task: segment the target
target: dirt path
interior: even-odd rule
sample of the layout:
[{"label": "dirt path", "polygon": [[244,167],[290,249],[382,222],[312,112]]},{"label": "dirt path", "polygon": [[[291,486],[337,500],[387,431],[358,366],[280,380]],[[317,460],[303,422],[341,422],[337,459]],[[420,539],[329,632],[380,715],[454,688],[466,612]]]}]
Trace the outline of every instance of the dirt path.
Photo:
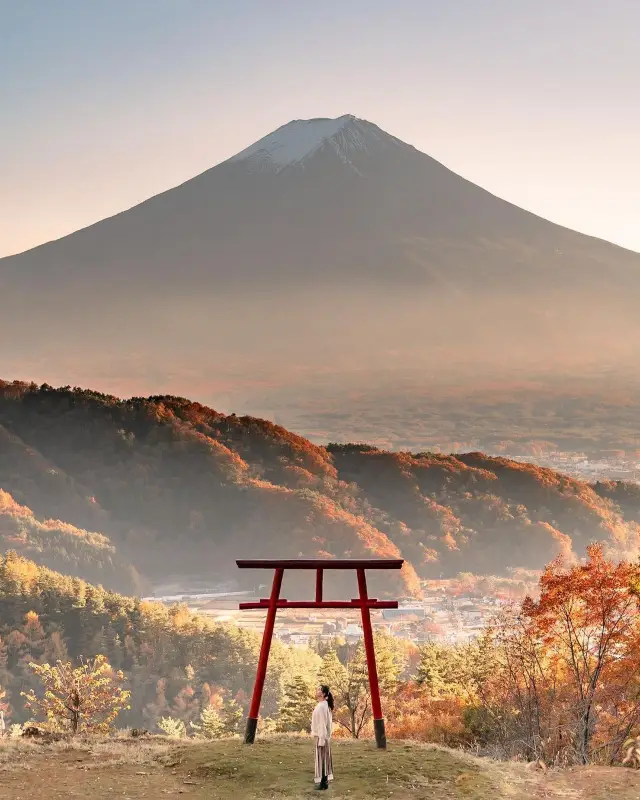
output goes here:
[{"label": "dirt path", "polygon": [[204,797],[202,782],[189,783],[189,778],[155,763],[116,763],[102,760],[89,753],[84,754],[71,751],[57,753],[37,752],[12,769],[0,773],[0,793],[4,800],[61,800],[68,798],[83,798],[87,800],[137,800],[141,798],[156,800],[164,797],[181,796],[200,799]]},{"label": "dirt path", "polygon": [[635,770],[616,767],[587,767],[585,768],[574,768],[551,773],[544,784],[550,791],[555,791],[557,796],[562,797],[564,793],[569,797],[572,792],[577,797],[586,800],[640,800],[640,773]]}]

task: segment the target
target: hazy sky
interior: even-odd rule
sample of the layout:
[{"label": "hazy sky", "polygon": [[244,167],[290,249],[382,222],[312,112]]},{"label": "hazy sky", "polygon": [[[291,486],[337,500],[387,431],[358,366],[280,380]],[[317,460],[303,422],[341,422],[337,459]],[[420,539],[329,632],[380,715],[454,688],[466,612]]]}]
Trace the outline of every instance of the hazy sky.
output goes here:
[{"label": "hazy sky", "polygon": [[554,221],[640,251],[640,0],[303,0],[0,0],[0,256],[13,253],[65,234],[131,206],[218,163],[290,119],[351,113],[372,121],[490,191]]}]

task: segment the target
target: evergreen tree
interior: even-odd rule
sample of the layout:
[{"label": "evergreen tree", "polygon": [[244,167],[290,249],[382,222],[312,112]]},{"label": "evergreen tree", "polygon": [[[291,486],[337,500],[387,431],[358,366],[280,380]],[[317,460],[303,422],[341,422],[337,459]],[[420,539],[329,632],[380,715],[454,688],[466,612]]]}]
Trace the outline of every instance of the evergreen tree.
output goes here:
[{"label": "evergreen tree", "polygon": [[476,641],[464,645],[448,646],[432,642],[427,643],[421,649],[416,681],[433,697],[454,696],[474,701],[490,676],[498,667],[496,647],[490,631],[488,631]]},{"label": "evergreen tree", "polygon": [[222,712],[222,716],[224,727],[224,731],[226,735],[235,735],[239,732],[243,718],[243,711],[241,707],[235,699],[231,699],[223,704]]},{"label": "evergreen tree", "polygon": [[437,697],[459,695],[466,682],[467,661],[464,657],[463,648],[443,645],[435,642],[428,642],[421,648],[417,676],[417,681],[431,697]]},{"label": "evergreen tree", "polygon": [[311,718],[315,704],[314,691],[311,683],[302,676],[298,675],[293,678],[285,687],[284,695],[277,721],[277,730],[284,732],[310,732]]},{"label": "evergreen tree", "polygon": [[46,635],[38,614],[34,611],[29,611],[25,616],[24,624],[22,630],[24,637],[20,653],[20,657],[26,663],[34,662],[39,663],[42,659],[44,655],[46,647]]},{"label": "evergreen tree", "polygon": [[346,668],[339,658],[336,650],[332,649],[325,653],[319,672],[319,683],[329,686],[334,696],[339,696],[341,688],[347,680],[347,672]]},{"label": "evergreen tree", "polygon": [[405,666],[405,651],[398,647],[398,641],[386,633],[378,632],[374,634],[374,645],[378,678],[380,687],[383,692],[390,691],[395,687],[402,672]]},{"label": "evergreen tree", "polygon": [[191,722],[190,726],[195,730],[198,737],[209,739],[217,739],[222,737],[224,733],[224,722],[218,710],[212,706],[208,706],[201,711],[200,717],[198,723]]}]

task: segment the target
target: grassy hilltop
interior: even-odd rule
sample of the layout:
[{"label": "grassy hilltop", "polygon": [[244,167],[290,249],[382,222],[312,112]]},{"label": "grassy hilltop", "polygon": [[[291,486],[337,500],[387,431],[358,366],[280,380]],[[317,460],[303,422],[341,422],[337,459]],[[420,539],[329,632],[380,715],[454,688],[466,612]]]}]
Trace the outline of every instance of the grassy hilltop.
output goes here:
[{"label": "grassy hilltop", "polygon": [[[7,800],[44,797],[54,800],[89,796],[95,800],[120,797],[136,800],[180,795],[195,800],[292,800],[315,796],[310,767],[312,763],[309,739],[300,737],[277,737],[258,741],[250,750],[237,739],[177,747],[168,740],[97,739],[44,746],[6,740],[0,748],[3,796]],[[389,743],[388,751],[377,751],[372,742],[334,741],[334,760],[337,779],[326,795],[342,800],[382,800],[562,800],[636,800],[640,795],[640,773],[630,769],[593,767],[541,772],[521,763],[500,763],[435,746],[398,741]]]}]

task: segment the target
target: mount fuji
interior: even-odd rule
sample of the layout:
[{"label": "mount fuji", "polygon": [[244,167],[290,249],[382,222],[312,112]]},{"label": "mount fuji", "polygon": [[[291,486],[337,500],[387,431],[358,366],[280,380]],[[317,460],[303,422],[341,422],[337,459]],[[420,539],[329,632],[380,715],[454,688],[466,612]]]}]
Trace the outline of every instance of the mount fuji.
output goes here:
[{"label": "mount fuji", "polygon": [[292,393],[302,373],[357,375],[371,388],[382,365],[393,365],[397,375],[475,374],[518,369],[563,371],[583,364],[630,364],[640,343],[640,328],[635,307],[640,287],[640,255],[556,225],[492,195],[370,122],[347,115],[334,119],[294,120],[195,178],[119,214],[63,238],[0,261],[0,352],[5,374],[103,386],[116,393],[158,391],[180,384],[184,393],[212,400],[245,385],[248,398],[256,385],[277,385]]}]

